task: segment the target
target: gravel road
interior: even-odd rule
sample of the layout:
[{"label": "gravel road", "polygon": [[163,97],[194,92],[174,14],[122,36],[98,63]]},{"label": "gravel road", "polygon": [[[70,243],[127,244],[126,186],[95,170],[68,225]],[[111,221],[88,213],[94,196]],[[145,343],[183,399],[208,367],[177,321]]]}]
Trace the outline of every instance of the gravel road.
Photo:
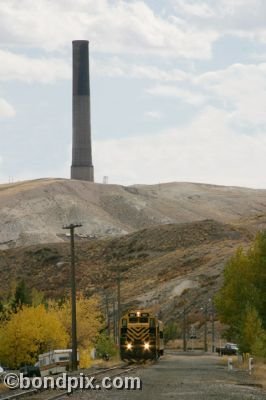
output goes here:
[{"label": "gravel road", "polygon": [[252,386],[254,383],[245,371],[234,370],[228,373],[226,366],[222,365],[219,357],[211,355],[192,354],[188,355],[180,354],[173,352],[168,352],[159,362],[153,365],[142,367],[135,371],[131,375],[140,377],[143,385],[142,390],[133,391],[117,390],[114,389],[109,391],[104,390],[92,391],[76,392],[72,398],[76,400],[95,399],[99,400],[112,399],[118,400],[137,399],[153,400],[170,399],[207,400],[205,399],[220,400],[233,400],[237,399],[242,400],[266,400],[266,392],[259,388]]}]

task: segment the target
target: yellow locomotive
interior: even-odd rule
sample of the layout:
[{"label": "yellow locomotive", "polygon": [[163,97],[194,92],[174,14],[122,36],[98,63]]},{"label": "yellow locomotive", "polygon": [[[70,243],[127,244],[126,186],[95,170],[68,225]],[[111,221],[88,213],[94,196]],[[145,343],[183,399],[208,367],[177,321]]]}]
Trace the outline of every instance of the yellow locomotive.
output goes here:
[{"label": "yellow locomotive", "polygon": [[120,355],[122,360],[127,361],[154,360],[158,359],[164,353],[163,332],[163,323],[151,312],[147,310],[138,310],[134,311],[131,311],[125,314],[120,320],[119,332],[120,334]]}]

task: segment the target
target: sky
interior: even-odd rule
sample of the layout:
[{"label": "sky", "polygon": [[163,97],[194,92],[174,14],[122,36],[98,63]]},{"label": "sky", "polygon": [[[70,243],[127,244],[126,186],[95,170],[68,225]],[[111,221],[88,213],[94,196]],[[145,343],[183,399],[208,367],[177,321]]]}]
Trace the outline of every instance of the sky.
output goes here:
[{"label": "sky", "polygon": [[266,0],[148,0],[144,1],[104,0],[0,0],[0,183],[47,177],[70,178],[72,127],[72,71],[72,40],[86,39],[90,41],[90,69],[93,161],[96,181],[103,182],[103,177],[108,176],[109,183],[128,185],[135,184],[149,184],[178,181],[197,182],[266,189]]}]

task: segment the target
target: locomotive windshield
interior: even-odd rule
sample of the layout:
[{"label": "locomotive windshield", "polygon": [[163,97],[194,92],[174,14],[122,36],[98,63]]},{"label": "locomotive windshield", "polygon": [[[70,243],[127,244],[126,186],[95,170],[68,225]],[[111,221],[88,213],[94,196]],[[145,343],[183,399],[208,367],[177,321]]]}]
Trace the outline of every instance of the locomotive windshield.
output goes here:
[{"label": "locomotive windshield", "polygon": [[136,313],[129,313],[128,318],[129,316],[129,323],[148,323],[149,321],[149,313],[142,313],[138,312]]},{"label": "locomotive windshield", "polygon": [[139,321],[140,320],[139,322],[142,323],[148,323],[148,317],[140,317]]},{"label": "locomotive windshield", "polygon": [[149,318],[147,317],[129,317],[129,323],[147,323],[149,322]]}]

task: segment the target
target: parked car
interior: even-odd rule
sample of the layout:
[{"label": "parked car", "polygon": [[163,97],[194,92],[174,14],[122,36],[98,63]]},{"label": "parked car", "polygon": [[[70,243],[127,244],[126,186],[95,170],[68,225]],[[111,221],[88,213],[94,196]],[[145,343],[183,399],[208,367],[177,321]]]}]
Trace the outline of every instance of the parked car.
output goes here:
[{"label": "parked car", "polygon": [[226,343],[225,346],[221,347],[216,347],[216,352],[217,352],[221,355],[237,355],[239,350],[237,344],[231,343]]},{"label": "parked car", "polygon": [[20,373],[21,373],[26,377],[41,377],[40,368],[37,366],[27,365],[20,368]]},{"label": "parked car", "polygon": [[0,365],[0,373],[4,372],[9,370],[9,367],[5,365],[1,364]]}]

